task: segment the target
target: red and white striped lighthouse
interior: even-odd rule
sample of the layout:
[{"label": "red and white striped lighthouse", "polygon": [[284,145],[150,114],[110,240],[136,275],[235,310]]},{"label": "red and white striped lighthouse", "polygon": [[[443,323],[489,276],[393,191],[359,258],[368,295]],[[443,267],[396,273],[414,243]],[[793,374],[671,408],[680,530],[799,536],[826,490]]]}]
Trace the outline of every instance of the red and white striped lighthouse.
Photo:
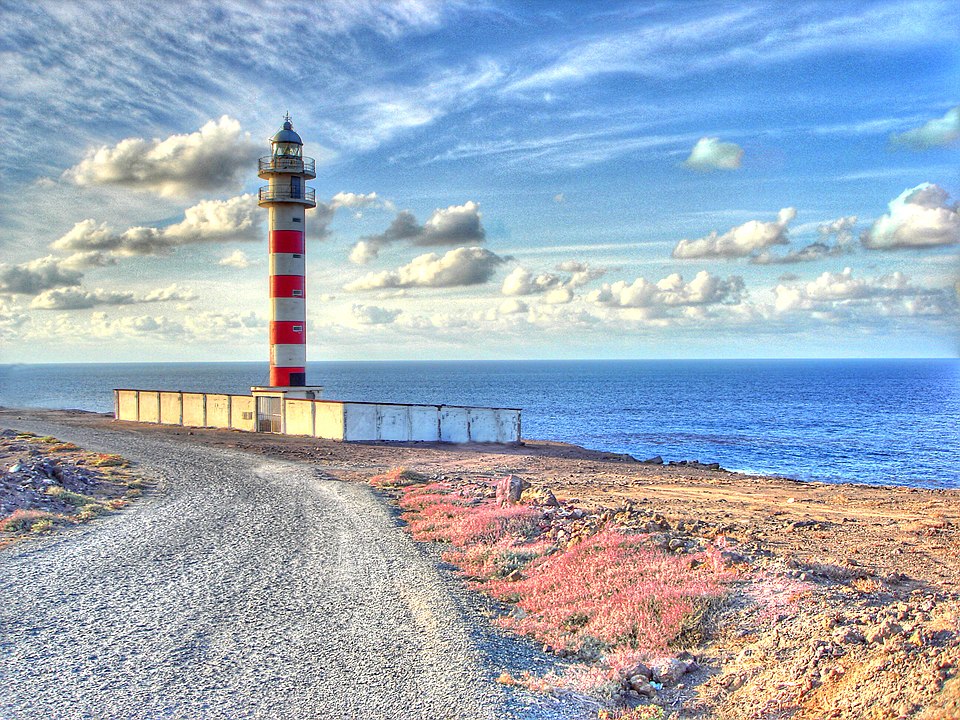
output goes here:
[{"label": "red and white striped lighthouse", "polygon": [[306,186],[306,181],[316,177],[314,159],[302,156],[302,139],[293,129],[288,113],[282,127],[271,139],[272,154],[259,160],[259,177],[270,183],[259,190],[259,206],[269,208],[269,267],[271,316],[269,328],[270,348],[270,369],[269,382],[272,387],[306,387],[305,242],[305,209],[316,207],[315,190]]}]

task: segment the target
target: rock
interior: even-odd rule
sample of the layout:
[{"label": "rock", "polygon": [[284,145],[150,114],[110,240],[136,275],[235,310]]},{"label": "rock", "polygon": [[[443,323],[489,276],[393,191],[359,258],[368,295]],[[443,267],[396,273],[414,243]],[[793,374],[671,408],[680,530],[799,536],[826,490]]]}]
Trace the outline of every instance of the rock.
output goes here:
[{"label": "rock", "polygon": [[657,465],[662,465],[665,463],[661,455],[657,455],[655,456],[643,461],[642,464]]},{"label": "rock", "polygon": [[687,671],[689,666],[687,662],[674,658],[659,661],[653,667],[653,679],[658,682],[666,684],[675,684]]},{"label": "rock", "polygon": [[748,558],[741,554],[730,550],[724,550],[720,552],[720,557],[723,567],[728,568],[737,565],[748,563]]},{"label": "rock", "polygon": [[637,664],[625,670],[625,675],[630,678],[641,675],[644,680],[648,680],[652,677],[653,673],[650,667],[642,663],[637,663]]},{"label": "rock", "polygon": [[833,634],[834,640],[840,643],[853,644],[863,643],[865,639],[863,634],[857,629],[853,627],[841,627],[836,629]]},{"label": "rock", "polygon": [[632,676],[629,680],[630,689],[639,695],[651,698],[656,695],[656,691],[647,680],[647,679],[641,676]]},{"label": "rock", "polygon": [[537,487],[530,487],[522,491],[520,501],[526,503],[549,507],[560,507],[560,503],[549,488]]},{"label": "rock", "polygon": [[514,475],[508,475],[498,480],[496,488],[496,497],[497,503],[501,506],[518,503],[524,490],[530,487],[529,483],[518,476]]},{"label": "rock", "polygon": [[873,644],[880,643],[887,639],[897,635],[901,635],[903,631],[902,627],[892,620],[887,619],[865,633],[865,638],[868,643]]}]

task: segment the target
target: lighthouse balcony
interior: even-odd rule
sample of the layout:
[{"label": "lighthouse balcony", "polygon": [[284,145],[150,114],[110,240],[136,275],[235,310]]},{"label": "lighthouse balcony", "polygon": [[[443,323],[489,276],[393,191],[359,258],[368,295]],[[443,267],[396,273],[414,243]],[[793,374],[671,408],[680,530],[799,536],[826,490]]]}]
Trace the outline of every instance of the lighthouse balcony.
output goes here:
[{"label": "lighthouse balcony", "polygon": [[300,204],[311,208],[316,206],[315,189],[308,187],[299,188],[286,186],[284,187],[271,187],[267,186],[259,188],[259,205],[278,203],[289,203]]},{"label": "lighthouse balcony", "polygon": [[259,174],[261,178],[277,174],[294,174],[306,176],[308,180],[316,177],[315,159],[307,157],[288,157],[266,156],[259,159]]}]

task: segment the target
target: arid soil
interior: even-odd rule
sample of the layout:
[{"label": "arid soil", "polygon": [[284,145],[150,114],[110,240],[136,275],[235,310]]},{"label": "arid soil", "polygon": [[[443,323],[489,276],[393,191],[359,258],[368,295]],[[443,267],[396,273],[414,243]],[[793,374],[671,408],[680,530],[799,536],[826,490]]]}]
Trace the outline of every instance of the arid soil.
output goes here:
[{"label": "arid soil", "polygon": [[0,410],[0,427],[15,427],[18,413],[67,424],[182,437],[186,441],[321,465],[324,472],[342,480],[365,481],[372,475],[400,466],[441,478],[495,477],[512,473],[551,491],[569,508],[583,508],[584,520],[572,520],[565,533],[571,537],[591,531],[585,525],[615,518],[622,525],[660,532],[666,547],[679,554],[706,545],[723,548],[729,566],[737,572],[727,599],[705,613],[702,624],[682,640],[700,667],[652,698],[669,716],[708,718],[960,718],[960,491],[808,483],[736,474],[693,466],[646,465],[631,458],[554,443],[530,441],[518,447],[448,446],[429,444],[348,444],[311,439],[114,422],[109,416],[75,412]]}]

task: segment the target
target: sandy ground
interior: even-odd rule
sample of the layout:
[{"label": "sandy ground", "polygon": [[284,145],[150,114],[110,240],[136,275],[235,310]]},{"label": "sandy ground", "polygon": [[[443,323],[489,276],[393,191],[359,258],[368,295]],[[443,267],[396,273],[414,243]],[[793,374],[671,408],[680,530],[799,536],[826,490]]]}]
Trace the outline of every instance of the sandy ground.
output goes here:
[{"label": "sandy ground", "polygon": [[[0,410],[0,427],[17,427],[17,417],[41,418],[68,425],[171,438],[280,459],[316,463],[338,479],[359,481],[398,465],[441,476],[517,474],[586,509],[626,508],[637,517],[658,518],[671,533],[721,541],[733,552],[742,577],[733,601],[712,615],[699,649],[705,671],[663,702],[680,717],[756,718],[855,717],[960,717],[960,690],[956,686],[956,639],[960,627],[960,491],[807,483],[696,468],[646,465],[627,457],[556,443],[530,441],[516,447],[341,443],[314,439],[114,422],[110,416],[76,412]],[[885,621],[888,632],[875,632]]]}]

